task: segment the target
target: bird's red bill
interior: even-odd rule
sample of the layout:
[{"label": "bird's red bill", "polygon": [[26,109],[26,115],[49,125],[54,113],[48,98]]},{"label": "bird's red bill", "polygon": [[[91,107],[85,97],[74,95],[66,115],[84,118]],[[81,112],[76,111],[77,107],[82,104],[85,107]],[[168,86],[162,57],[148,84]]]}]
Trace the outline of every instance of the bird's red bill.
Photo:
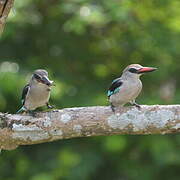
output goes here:
[{"label": "bird's red bill", "polygon": [[155,71],[157,68],[148,67],[144,67],[140,69],[139,68],[138,73],[143,73]]}]

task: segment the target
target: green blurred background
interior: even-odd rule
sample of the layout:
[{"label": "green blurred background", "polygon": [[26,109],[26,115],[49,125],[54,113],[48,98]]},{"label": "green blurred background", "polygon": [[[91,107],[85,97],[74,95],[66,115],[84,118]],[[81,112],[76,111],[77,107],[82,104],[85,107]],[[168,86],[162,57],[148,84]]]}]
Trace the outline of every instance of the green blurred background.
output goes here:
[{"label": "green blurred background", "polygon": [[[106,90],[113,79],[119,76],[124,67],[132,63],[139,63],[145,66],[151,66],[158,67],[158,71],[142,77],[144,85],[143,91],[137,101],[141,104],[177,104],[180,100],[180,80],[179,76],[180,66],[180,0],[174,0],[60,0],[15,0],[15,5],[8,19],[3,35],[0,40],[0,111],[4,112],[15,113],[20,106],[21,91],[35,69],[42,68],[47,69],[51,77],[56,83],[56,87],[52,90],[51,103],[59,108],[81,106],[108,105],[106,94]],[[0,156],[0,180],[94,180],[98,179],[109,180],[140,180],[163,179],[180,180],[180,135],[174,135],[126,136],[120,136],[84,138],[65,140],[37,145],[24,146],[12,151],[3,151]]]}]

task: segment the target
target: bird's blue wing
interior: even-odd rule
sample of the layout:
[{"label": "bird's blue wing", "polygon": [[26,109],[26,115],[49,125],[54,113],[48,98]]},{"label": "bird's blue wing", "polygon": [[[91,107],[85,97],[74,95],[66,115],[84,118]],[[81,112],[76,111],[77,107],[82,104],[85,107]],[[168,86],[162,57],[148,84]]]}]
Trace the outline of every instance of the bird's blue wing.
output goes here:
[{"label": "bird's blue wing", "polygon": [[23,87],[21,102],[22,100],[22,105],[24,105],[27,93],[28,93],[30,87],[28,83],[24,88]]},{"label": "bird's blue wing", "polygon": [[119,92],[120,88],[123,83],[121,78],[116,78],[118,79],[113,80],[111,85],[108,91],[107,96],[109,97],[114,94],[118,92]]}]

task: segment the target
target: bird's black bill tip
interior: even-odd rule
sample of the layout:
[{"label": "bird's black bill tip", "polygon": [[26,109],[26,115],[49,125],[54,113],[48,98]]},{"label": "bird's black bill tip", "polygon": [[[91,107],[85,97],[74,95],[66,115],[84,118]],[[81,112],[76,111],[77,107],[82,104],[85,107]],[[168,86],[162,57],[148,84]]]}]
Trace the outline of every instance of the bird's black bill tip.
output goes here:
[{"label": "bird's black bill tip", "polygon": [[47,78],[46,77],[42,77],[41,82],[42,83],[48,86],[53,86],[53,84],[54,86],[53,81],[51,81]]}]

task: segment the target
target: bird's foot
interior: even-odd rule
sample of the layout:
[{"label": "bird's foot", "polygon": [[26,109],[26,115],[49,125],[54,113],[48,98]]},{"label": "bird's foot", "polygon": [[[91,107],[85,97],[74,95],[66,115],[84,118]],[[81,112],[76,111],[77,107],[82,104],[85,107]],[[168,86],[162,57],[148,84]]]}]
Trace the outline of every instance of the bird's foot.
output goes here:
[{"label": "bird's foot", "polygon": [[60,110],[56,109],[51,112],[60,112],[58,111]]},{"label": "bird's foot", "polygon": [[37,117],[37,112],[30,110],[28,112],[30,116],[35,117]]},{"label": "bird's foot", "polygon": [[135,102],[131,104],[136,107],[140,110],[141,108],[141,106]]},{"label": "bird's foot", "polygon": [[111,102],[111,109],[114,113],[115,111],[115,107]]}]

